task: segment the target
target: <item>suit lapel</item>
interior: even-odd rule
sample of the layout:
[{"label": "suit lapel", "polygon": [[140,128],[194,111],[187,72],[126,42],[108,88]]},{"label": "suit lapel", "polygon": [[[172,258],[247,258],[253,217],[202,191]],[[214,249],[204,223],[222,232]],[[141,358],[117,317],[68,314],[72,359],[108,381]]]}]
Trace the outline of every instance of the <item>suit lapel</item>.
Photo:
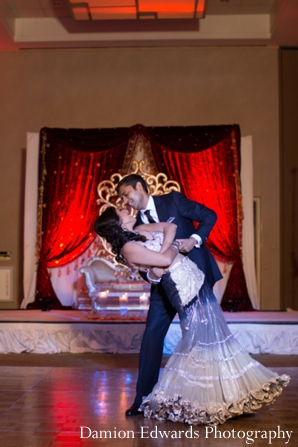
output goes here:
[{"label": "suit lapel", "polygon": [[[157,214],[160,222],[167,222],[168,218],[169,218],[168,213],[166,207],[166,202],[162,196],[153,196],[153,198]],[[137,218],[135,226],[137,226],[143,224],[143,222],[141,218],[141,214],[139,211],[136,217]]]}]

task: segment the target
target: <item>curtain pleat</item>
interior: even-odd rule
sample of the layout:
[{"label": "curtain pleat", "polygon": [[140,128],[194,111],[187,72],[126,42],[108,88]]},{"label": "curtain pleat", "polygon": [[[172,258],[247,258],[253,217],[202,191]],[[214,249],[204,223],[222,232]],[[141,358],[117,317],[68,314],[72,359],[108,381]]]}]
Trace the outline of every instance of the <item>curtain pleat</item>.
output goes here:
[{"label": "curtain pleat", "polygon": [[129,128],[103,129],[42,129],[40,135],[40,165],[38,227],[38,242],[37,301],[51,296],[54,305],[61,306],[52,287],[47,268],[63,266],[74,260],[84,252],[94,239],[93,223],[98,213],[97,196],[97,185],[121,170],[129,140],[133,135],[141,134],[150,141],[153,155],[159,172],[164,172],[168,177],[180,183],[183,193],[191,199],[198,201],[215,210],[218,216],[218,220],[208,240],[207,244],[214,256],[226,262],[234,263],[222,303],[223,310],[251,310],[242,264],[241,240],[242,216],[240,178],[240,130],[238,125],[172,127],[146,127],[142,125],[136,125]]},{"label": "curtain pleat", "polygon": [[47,297],[51,297],[52,301],[51,305],[61,306],[55,294],[49,277],[48,268],[62,266],[74,260],[84,252],[95,238],[93,223],[98,213],[97,196],[97,184],[103,180],[108,178],[120,169],[123,163],[128,142],[132,134],[131,129],[109,129],[77,130],[51,129],[43,128],[41,132],[41,144],[38,218],[39,222],[38,245],[37,300],[42,300]]},{"label": "curtain pleat", "polygon": [[223,310],[253,310],[248,293],[242,263],[242,207],[240,177],[240,129],[238,125],[230,126],[211,126],[175,128],[173,132],[176,137],[171,136],[169,127],[163,135],[162,128],[144,128],[144,133],[150,140],[153,154],[158,170],[179,183],[183,193],[191,199],[201,203],[216,211],[218,218],[217,222],[208,239],[207,244],[213,255],[219,259],[233,264],[228,283],[221,304]]}]

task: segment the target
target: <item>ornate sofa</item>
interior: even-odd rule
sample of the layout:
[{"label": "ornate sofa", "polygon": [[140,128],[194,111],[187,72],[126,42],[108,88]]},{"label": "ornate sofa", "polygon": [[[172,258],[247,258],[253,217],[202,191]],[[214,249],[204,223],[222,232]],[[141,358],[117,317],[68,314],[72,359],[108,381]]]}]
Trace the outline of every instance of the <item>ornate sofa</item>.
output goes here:
[{"label": "ornate sofa", "polygon": [[96,302],[102,294],[108,291],[109,296],[110,296],[117,300],[117,305],[121,295],[128,292],[128,295],[135,294],[140,295],[144,293],[149,293],[151,285],[145,282],[138,276],[137,272],[130,272],[128,269],[117,266],[108,260],[97,256],[90,259],[87,265],[80,268],[80,273],[84,275],[89,297],[91,301],[91,312],[96,314],[97,308]]}]

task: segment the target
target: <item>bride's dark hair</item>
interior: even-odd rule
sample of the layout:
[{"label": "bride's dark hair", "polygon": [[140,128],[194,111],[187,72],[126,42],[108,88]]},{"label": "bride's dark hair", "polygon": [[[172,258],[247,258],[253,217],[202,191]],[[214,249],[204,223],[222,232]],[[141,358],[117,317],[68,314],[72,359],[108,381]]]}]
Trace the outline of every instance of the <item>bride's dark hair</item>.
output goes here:
[{"label": "bride's dark hair", "polygon": [[121,253],[122,248],[124,244],[130,241],[146,241],[146,237],[131,231],[128,231],[122,228],[119,216],[118,216],[114,207],[108,207],[96,220],[94,224],[94,229],[97,234],[102,237],[111,245],[112,252],[116,255],[116,261],[125,264],[126,262]]}]

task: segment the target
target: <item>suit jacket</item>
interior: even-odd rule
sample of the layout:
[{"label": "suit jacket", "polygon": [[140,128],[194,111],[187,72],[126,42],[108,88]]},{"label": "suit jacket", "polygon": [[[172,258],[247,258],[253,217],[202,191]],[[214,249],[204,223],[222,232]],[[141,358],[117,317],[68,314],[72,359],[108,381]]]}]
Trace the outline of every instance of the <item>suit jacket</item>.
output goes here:
[{"label": "suit jacket", "polygon": [[[157,213],[160,221],[165,223],[170,218],[175,218],[170,220],[177,225],[176,239],[188,238],[195,233],[201,237],[202,241],[200,248],[195,248],[186,255],[205,273],[207,283],[212,287],[222,276],[218,267],[212,255],[206,246],[205,243],[209,234],[217,220],[217,216],[214,211],[199,203],[189,199],[179,192],[173,192],[160,196],[153,197]],[[137,217],[136,226],[143,223],[139,212]],[[195,228],[194,221],[199,223],[198,228]]]}]

